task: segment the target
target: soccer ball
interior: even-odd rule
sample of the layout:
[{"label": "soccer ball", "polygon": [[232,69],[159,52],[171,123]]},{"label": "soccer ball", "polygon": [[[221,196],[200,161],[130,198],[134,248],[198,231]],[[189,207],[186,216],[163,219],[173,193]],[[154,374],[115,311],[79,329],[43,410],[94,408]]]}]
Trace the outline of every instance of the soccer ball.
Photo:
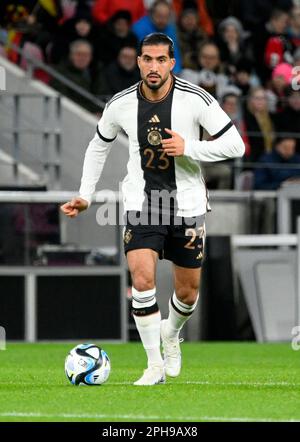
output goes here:
[{"label": "soccer ball", "polygon": [[99,347],[93,344],[81,344],[72,349],[66,358],[65,363],[65,372],[68,379],[73,385],[100,385],[106,382],[109,376],[111,368],[110,361],[105,351]]}]

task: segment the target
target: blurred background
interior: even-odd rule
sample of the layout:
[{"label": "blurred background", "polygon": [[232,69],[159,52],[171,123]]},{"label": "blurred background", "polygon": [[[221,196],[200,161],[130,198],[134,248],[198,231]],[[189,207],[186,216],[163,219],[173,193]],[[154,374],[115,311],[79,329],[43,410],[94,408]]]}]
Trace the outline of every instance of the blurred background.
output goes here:
[{"label": "blurred background", "polygon": [[[287,341],[291,339],[292,328],[300,322],[300,292],[298,280],[298,259],[300,192],[300,0],[222,0],[22,0],[1,0],[0,5],[0,64],[2,76],[0,95],[0,325],[6,328],[7,340],[57,340],[99,339],[125,341],[138,339],[130,313],[130,281],[122,249],[122,225],[99,226],[96,220],[98,207],[105,202],[117,215],[122,212],[119,184],[125,176],[128,154],[126,134],[120,134],[111,150],[98,189],[99,193],[89,211],[75,220],[64,219],[59,212],[59,205],[76,195],[80,182],[84,153],[105,105],[112,95],[138,82],[139,76],[136,60],[139,41],[150,32],[162,31],[174,39],[176,62],[174,74],[202,87],[213,95],[233,121],[244,140],[246,151],[244,158],[211,164],[203,162],[203,171],[210,194],[212,210],[207,216],[207,238],[200,307],[186,327],[185,340]],[[163,316],[167,315],[167,302],[172,292],[171,263],[163,261],[159,263],[157,279],[158,300]]]}]

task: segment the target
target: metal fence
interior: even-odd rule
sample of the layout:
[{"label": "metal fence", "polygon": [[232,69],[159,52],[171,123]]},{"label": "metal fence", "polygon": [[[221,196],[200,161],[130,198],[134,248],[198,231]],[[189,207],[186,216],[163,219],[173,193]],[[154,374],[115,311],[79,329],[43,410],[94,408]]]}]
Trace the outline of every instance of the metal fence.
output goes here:
[{"label": "metal fence", "polygon": [[[12,172],[15,183],[20,183],[20,165],[24,163],[30,167],[41,172],[39,183],[43,183],[57,189],[60,188],[61,170],[61,151],[62,147],[61,128],[61,119],[62,115],[61,100],[60,95],[52,96],[41,94],[35,94],[21,93],[15,94],[7,93],[0,95],[0,104],[2,117],[0,125],[2,148],[12,156]],[[30,104],[34,100],[38,103],[35,115],[30,114]],[[33,146],[37,147],[34,151]]]},{"label": "metal fence", "polygon": [[[39,292],[38,277],[83,277],[89,278],[116,277],[119,285],[118,294],[119,303],[118,310],[120,314],[119,340],[126,341],[128,332],[127,315],[127,269],[125,265],[125,260],[122,248],[122,224],[116,223],[115,227],[114,243],[113,245],[117,252],[113,262],[109,263],[107,261],[71,264],[50,264],[46,262],[33,262],[29,259],[28,252],[25,252],[25,264],[0,265],[0,278],[5,277],[17,278],[21,276],[24,280],[24,339],[29,342],[35,342],[38,336],[37,331],[38,318],[37,301],[38,296],[43,296]],[[30,247],[31,225],[28,208],[29,205],[37,205],[54,204],[58,206],[78,195],[73,192],[28,192],[24,191],[13,192],[1,191],[0,196],[0,207],[11,205],[24,208],[24,224],[25,248]],[[120,209],[120,194],[99,192],[92,202],[100,205],[104,203],[116,205],[117,219]],[[70,248],[64,248],[63,244],[66,236],[66,227],[67,217],[62,216],[59,222],[61,243],[60,251],[70,251]],[[72,254],[82,251],[82,246],[71,247]],[[101,278],[98,284],[101,288]],[[1,250],[1,237],[0,239],[0,252]],[[107,297],[109,303],[110,294]],[[49,305],[49,312],[52,306]],[[5,302],[2,298],[1,302]]]}]

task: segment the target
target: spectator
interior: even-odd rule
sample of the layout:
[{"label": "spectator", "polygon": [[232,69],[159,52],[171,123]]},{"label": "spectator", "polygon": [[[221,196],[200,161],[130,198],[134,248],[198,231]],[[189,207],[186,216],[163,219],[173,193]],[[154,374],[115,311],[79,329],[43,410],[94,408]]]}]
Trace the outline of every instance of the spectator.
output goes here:
[{"label": "spectator", "polygon": [[299,155],[300,153],[300,90],[294,90],[291,86],[286,90],[287,101],[286,106],[283,112],[277,116],[275,120],[276,130],[282,133],[286,136],[289,136],[295,138],[297,142],[296,150]]},{"label": "spectator", "polygon": [[182,64],[183,68],[190,68],[193,66],[193,62],[196,58],[197,50],[200,45],[203,41],[206,35],[199,26],[199,20],[197,10],[193,9],[184,9],[179,18],[178,25],[178,38],[181,52],[182,56]]},{"label": "spectator", "polygon": [[116,61],[112,62],[105,70],[107,87],[107,94],[111,96],[125,89],[138,82],[140,78],[139,71],[136,64],[137,54],[136,48],[134,47],[124,46],[126,47],[121,48]]},{"label": "spectator", "polygon": [[13,28],[17,28],[21,25],[24,24],[26,19],[30,14],[33,8],[31,0],[24,0],[20,5],[20,1],[14,0],[1,0],[0,5],[0,26],[6,29]]},{"label": "spectator", "polygon": [[86,11],[81,11],[76,13],[74,17],[64,22],[59,28],[53,39],[53,43],[50,49],[50,54],[49,58],[51,63],[57,64],[68,56],[70,48],[70,44],[74,41],[80,39],[88,40],[93,47],[93,51],[95,48],[93,31],[92,20],[90,14]]},{"label": "spectator", "polygon": [[286,63],[279,63],[274,69],[272,73],[272,78],[267,91],[269,112],[273,113],[281,113],[284,108],[286,99],[285,92],[287,87],[291,84],[292,78],[292,66]]},{"label": "spectator", "polygon": [[[48,45],[51,41],[52,37],[58,28],[58,22],[62,16],[61,0],[54,0],[49,10],[49,3],[37,2],[33,2],[29,0],[24,0],[22,3],[15,0],[5,0],[0,2],[0,23],[8,32],[8,42],[16,45],[22,47],[28,42],[36,46],[33,51],[41,52],[41,59],[47,59],[46,53]],[[11,47],[8,51],[8,58],[15,63],[19,63],[20,59],[19,54]]]},{"label": "spectator", "polygon": [[[56,66],[57,71],[76,84],[87,91],[97,96],[101,96],[106,93],[107,86],[106,88],[105,78],[103,74],[103,68],[97,64],[92,64],[92,58],[93,56],[92,47],[88,41],[82,40],[77,40],[71,43],[69,57],[65,62],[65,60]],[[53,78],[50,85],[56,89],[61,93],[76,102],[90,111],[95,113],[98,111],[98,107],[72,89]]]},{"label": "spectator", "polygon": [[245,120],[248,138],[249,139],[250,151],[247,160],[255,163],[260,157],[262,155],[271,151],[274,137],[274,128],[271,116],[268,110],[268,106],[266,90],[261,87],[256,87],[251,90],[247,101],[247,105],[245,109]]},{"label": "spectator", "polygon": [[275,34],[270,36],[266,42],[264,57],[265,64],[267,68],[272,69],[281,63],[285,62],[292,63],[292,54],[293,48],[291,43],[289,39],[286,34],[288,21],[288,17],[286,14],[278,12],[278,18],[276,22],[279,29],[276,36],[276,28],[275,30]]},{"label": "spectator", "polygon": [[287,36],[291,42],[294,49],[300,47],[300,6],[298,5],[299,6],[294,6],[290,12],[290,24],[287,30]]},{"label": "spectator", "polygon": [[219,49],[216,44],[212,42],[203,43],[198,52],[198,57],[195,65],[195,69],[184,69],[181,74],[182,78],[204,88],[205,89],[214,96],[220,98],[222,95],[225,87],[228,83],[229,79],[223,72],[222,63],[221,65]]},{"label": "spectator", "polygon": [[100,26],[97,30],[97,39],[95,58],[102,61],[105,65],[115,61],[121,49],[126,46],[137,47],[138,45],[138,41],[136,36],[131,30],[131,13],[125,10],[120,10],[114,14],[105,26]]},{"label": "spectator", "polygon": [[55,0],[52,2],[37,2],[31,13],[26,20],[27,30],[24,36],[23,43],[28,41],[36,45],[42,49],[45,60],[48,59],[47,51],[54,35],[58,32],[59,26],[59,22],[63,15],[62,0]]},{"label": "spectator", "polygon": [[253,64],[249,60],[245,59],[240,59],[236,66],[236,71],[231,77],[231,84],[239,89],[241,93],[241,97],[243,102],[248,95],[251,89],[260,85],[260,81],[256,74],[253,71]]},{"label": "spectator", "polygon": [[[294,138],[283,137],[276,140],[273,151],[264,155],[258,160],[261,165],[265,164],[265,167],[259,168],[256,169],[255,174],[254,187],[258,190],[277,190],[285,182],[289,182],[300,181],[300,155],[296,153],[295,149],[296,147],[296,142]],[[287,166],[299,165],[298,168],[289,167]],[[276,166],[278,167],[271,167]]]},{"label": "spectator", "polygon": [[121,10],[126,10],[130,12],[133,24],[135,22],[145,15],[145,10],[143,0],[95,0],[92,9],[92,14],[95,20],[101,24],[105,24],[113,17],[115,13]]},{"label": "spectator", "polygon": [[244,30],[241,22],[237,18],[233,17],[228,17],[221,22],[218,29],[220,37],[219,38],[218,45],[220,49],[221,58],[222,62],[226,64],[226,67],[229,73],[234,73],[236,69],[238,62],[242,59],[248,59],[252,62],[252,52],[249,40],[249,33],[247,34]]},{"label": "spectator", "polygon": [[49,83],[50,77],[42,68],[37,68],[32,66],[30,60],[34,60],[43,63],[45,63],[43,52],[39,46],[29,41],[23,43],[22,54],[19,64],[22,69],[25,70],[32,69],[33,78],[35,78],[46,83]]},{"label": "spectator", "polygon": [[229,91],[222,96],[221,105],[223,109],[227,114],[230,118],[238,130],[244,142],[245,146],[245,150],[246,156],[250,151],[249,141],[248,138],[242,108],[240,104],[240,95],[237,93]]},{"label": "spectator", "polygon": [[[214,32],[214,25],[212,17],[209,15],[207,5],[207,0],[166,0],[171,6],[176,16],[176,20],[178,20],[183,11],[187,9],[191,9],[196,10],[199,20],[199,24],[202,30],[209,36],[213,36]],[[147,10],[151,9],[156,0],[144,0],[144,4]]]},{"label": "spectator", "polygon": [[[210,189],[231,189],[233,186],[233,172],[234,160],[226,160],[216,163],[203,163],[202,167],[206,183]],[[238,92],[229,91],[225,93],[221,100],[221,106],[235,125],[243,139],[245,144],[246,152],[249,150],[248,142],[245,125],[243,118],[241,109],[239,105],[239,97]]]},{"label": "spectator", "polygon": [[138,39],[140,41],[147,35],[154,32],[160,32],[164,33],[169,36],[173,40],[174,44],[174,50],[175,54],[176,64],[173,70],[175,74],[179,73],[181,70],[181,59],[180,50],[177,38],[176,31],[176,27],[171,18],[172,9],[167,0],[156,0],[149,11],[149,14],[145,16],[135,23],[132,28]]},{"label": "spectator", "polygon": [[[270,19],[264,26],[261,32],[253,32],[253,43],[256,65],[256,70],[263,82],[264,82],[270,77],[272,69],[280,62],[281,62],[286,51],[290,52],[290,44],[285,35],[288,23],[289,16],[287,12],[280,10],[273,10]],[[285,58],[284,61],[288,61]]]},{"label": "spectator", "polygon": [[269,19],[274,9],[280,10],[284,11],[288,13],[293,5],[293,0],[239,0],[240,8],[240,17],[246,28],[250,30],[253,34],[255,33],[259,37],[261,32],[264,31],[265,24]]}]

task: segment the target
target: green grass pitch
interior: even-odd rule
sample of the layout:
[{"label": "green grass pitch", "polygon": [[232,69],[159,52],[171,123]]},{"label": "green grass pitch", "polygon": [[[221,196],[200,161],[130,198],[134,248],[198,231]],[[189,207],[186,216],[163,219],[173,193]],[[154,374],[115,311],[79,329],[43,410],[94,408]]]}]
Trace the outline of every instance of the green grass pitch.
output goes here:
[{"label": "green grass pitch", "polygon": [[70,343],[58,344],[26,344],[8,343],[6,351],[0,351],[0,421],[198,421],[300,421],[300,352],[293,351],[290,344],[222,343],[182,343],[183,363],[182,374],[177,379],[168,378],[166,385],[147,387],[138,387],[131,385],[142,373],[145,363],[145,357],[141,345],[137,343],[102,345],[111,359],[112,369],[110,377],[106,384],[98,387],[72,386],[67,380],[64,373],[64,360],[67,353],[75,344]]}]

